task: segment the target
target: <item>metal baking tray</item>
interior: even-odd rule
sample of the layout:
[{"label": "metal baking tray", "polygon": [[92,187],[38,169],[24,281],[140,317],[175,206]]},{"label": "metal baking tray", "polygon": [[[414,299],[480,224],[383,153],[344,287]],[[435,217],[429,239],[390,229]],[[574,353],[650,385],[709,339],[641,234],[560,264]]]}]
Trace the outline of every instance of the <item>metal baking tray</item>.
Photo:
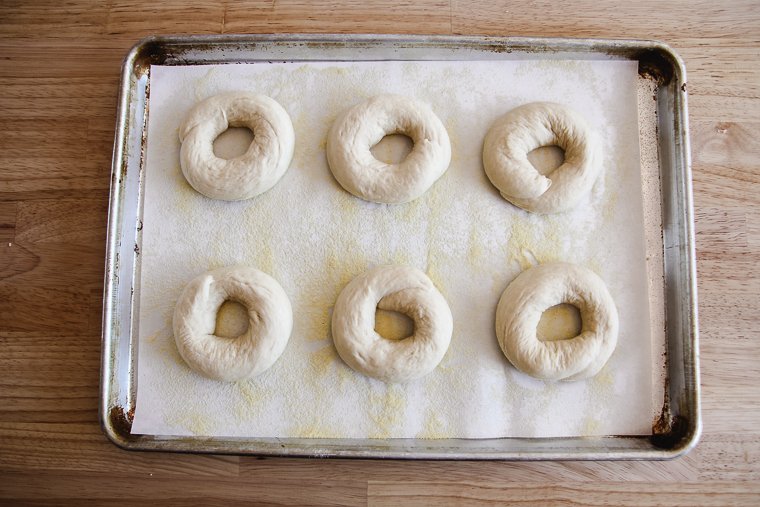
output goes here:
[{"label": "metal baking tray", "polygon": [[[690,158],[687,110],[686,75],[682,61],[670,47],[654,41],[533,38],[367,35],[225,35],[149,37],[133,47],[123,64],[113,158],[105,273],[101,378],[100,419],[104,433],[117,445],[125,449],[291,456],[436,459],[551,460],[669,459],[688,452],[697,442],[701,433],[696,280]],[[131,434],[136,392],[136,360],[143,175],[151,65],[191,65],[294,61],[468,60],[520,59],[625,59],[638,62],[639,74],[654,83],[657,119],[657,145],[661,198],[667,378],[662,412],[649,436],[619,436],[563,438],[423,439],[344,439],[168,437]]]}]

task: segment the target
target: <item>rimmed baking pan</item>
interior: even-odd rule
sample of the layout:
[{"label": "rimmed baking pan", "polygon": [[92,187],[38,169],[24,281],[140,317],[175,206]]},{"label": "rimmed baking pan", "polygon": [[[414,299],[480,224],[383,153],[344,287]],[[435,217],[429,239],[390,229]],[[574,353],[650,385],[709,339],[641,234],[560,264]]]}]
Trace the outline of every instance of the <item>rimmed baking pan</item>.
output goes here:
[{"label": "rimmed baking pan", "polygon": [[[105,433],[114,443],[126,449],[270,455],[440,459],[667,459],[685,453],[696,444],[700,433],[697,313],[693,220],[685,70],[679,57],[664,44],[647,41],[527,38],[343,35],[226,35],[220,36],[152,37],[139,42],[127,56],[123,68],[113,160],[105,282],[101,382],[101,422]],[[138,435],[131,432],[136,396],[137,341],[142,207],[151,65],[198,65],[289,61],[372,61],[467,60],[542,60],[609,59],[637,61],[640,78],[650,81],[656,107],[656,171],[658,175],[662,268],[666,364],[666,377],[663,409],[653,425],[651,435],[553,438],[417,439],[278,438]]]}]

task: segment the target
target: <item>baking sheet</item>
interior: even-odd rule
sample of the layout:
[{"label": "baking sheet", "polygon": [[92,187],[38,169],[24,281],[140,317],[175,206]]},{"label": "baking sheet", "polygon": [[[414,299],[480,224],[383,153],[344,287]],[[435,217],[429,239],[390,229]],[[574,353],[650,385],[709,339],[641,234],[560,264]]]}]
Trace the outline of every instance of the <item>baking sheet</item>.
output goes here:
[{"label": "baking sheet", "polygon": [[[133,434],[282,437],[463,438],[649,434],[661,385],[652,385],[658,360],[652,353],[642,214],[636,99],[636,63],[623,61],[411,62],[254,64],[230,66],[152,67],[141,269],[137,406]],[[531,379],[513,369],[497,348],[492,321],[498,296],[510,280],[531,263],[562,259],[588,266],[604,277],[621,313],[621,333],[617,351],[601,374],[586,382],[552,384]],[[336,355],[329,337],[329,311],[342,286],[365,269],[381,263],[405,263],[425,269],[450,303],[456,321],[452,345],[440,367],[423,379],[407,385],[387,385],[351,372]],[[210,268],[239,263],[251,264],[275,276],[294,302],[295,327],[287,350],[272,369],[253,380],[227,385],[198,377],[183,364],[174,346],[170,325],[174,302],[187,281]],[[344,108],[374,94],[393,91],[428,101],[444,122],[452,139],[453,157],[449,172],[421,198],[405,206],[369,204],[345,193],[332,178],[324,158],[324,140],[330,124]],[[516,209],[501,198],[482,172],[480,151],[486,130],[497,116],[520,104],[535,100],[554,100],[578,109],[600,133],[605,147],[605,174],[582,209],[560,216],[540,217]],[[290,112],[298,138],[292,167],[274,189],[255,199],[240,203],[212,201],[191,190],[179,171],[177,129],[183,117],[196,102],[221,91],[251,89],[274,97]]]}]

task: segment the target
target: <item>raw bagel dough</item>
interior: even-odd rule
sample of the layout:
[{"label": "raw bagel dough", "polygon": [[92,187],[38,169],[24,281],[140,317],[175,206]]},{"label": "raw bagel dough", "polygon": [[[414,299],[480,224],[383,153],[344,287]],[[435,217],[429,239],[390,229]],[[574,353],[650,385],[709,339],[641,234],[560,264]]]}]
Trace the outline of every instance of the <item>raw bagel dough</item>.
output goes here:
[{"label": "raw bagel dough", "polygon": [[[505,199],[526,210],[538,213],[556,213],[571,210],[587,195],[600,173],[599,145],[597,137],[580,114],[561,104],[545,102],[536,102],[517,107],[496,121],[486,135],[483,150],[483,163],[487,176]],[[540,174],[527,158],[527,154],[538,147],[556,145],[565,150],[565,161],[547,177]]]},{"label": "raw bagel dough", "polygon": [[[188,181],[198,192],[211,198],[231,201],[249,199],[266,191],[275,185],[289,167],[294,152],[295,134],[289,115],[277,102],[268,97],[247,92],[232,92],[212,96],[195,106],[180,127],[179,136],[181,143],[180,162],[183,173]],[[254,138],[244,155],[229,160],[216,157],[213,147],[214,140],[229,127],[247,127],[254,133]]]},{"label": "raw bagel dough", "polygon": [[[618,333],[618,314],[614,302],[601,278],[587,268],[567,263],[551,263],[537,266],[522,272],[504,291],[497,306],[496,317],[496,333],[502,351],[515,367],[531,376],[547,380],[577,380],[595,376],[608,360],[616,346]],[[582,322],[581,334],[571,339],[558,341],[540,341],[537,335],[537,327],[544,310],[561,303],[568,303],[579,309]]]},{"label": "raw bagel dough", "polygon": [[[380,266],[357,277],[346,286],[338,297],[332,316],[332,335],[338,353],[351,368],[364,374],[388,382],[403,382],[423,376],[433,370],[442,359],[449,345],[453,329],[453,321],[450,309],[444,298],[424,273],[414,268],[403,266]],[[376,308],[401,312],[413,319],[415,330],[411,337],[396,341],[384,338],[374,330]]]},{"label": "raw bagel dough", "polygon": [[[254,268],[241,266],[218,269],[198,276],[186,286],[176,305],[173,318],[174,337],[181,356],[193,370],[211,379],[226,381],[234,381],[256,376],[272,366],[285,349],[292,329],[292,309],[289,299],[281,287],[273,278]],[[214,335],[217,311],[226,300],[235,300],[248,309],[249,324],[247,331],[236,338],[224,338]]]},{"label": "raw bagel dough", "polygon": [[[448,134],[440,120],[427,104],[398,95],[387,94],[376,96],[350,109],[335,121],[329,133],[326,148],[329,165],[337,181],[349,192],[363,199],[374,202],[395,204],[408,202],[422,195],[448,168],[451,158],[451,148]],[[398,133],[409,136],[414,141],[414,147],[405,160],[397,164],[387,164],[376,159],[370,149],[387,135]]]}]

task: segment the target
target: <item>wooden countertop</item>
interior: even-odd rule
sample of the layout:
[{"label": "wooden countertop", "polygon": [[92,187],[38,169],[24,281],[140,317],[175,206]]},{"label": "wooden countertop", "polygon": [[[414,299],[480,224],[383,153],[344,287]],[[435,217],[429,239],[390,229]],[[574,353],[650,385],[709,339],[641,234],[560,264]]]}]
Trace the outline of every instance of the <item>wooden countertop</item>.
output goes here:
[{"label": "wooden countertop", "polygon": [[[757,386],[760,369],[760,127],[760,10],[756,1],[512,2],[433,0],[386,2],[330,1],[315,7],[300,1],[258,0],[253,2],[209,0],[203,2],[73,1],[5,1],[0,7],[0,503],[35,505],[113,504],[152,499],[151,503],[220,505],[231,502],[331,505],[426,505],[441,501],[470,505],[516,503],[554,505],[587,504],[760,505],[760,390]],[[568,462],[554,463],[366,461],[286,459],[123,452],[102,435],[97,418],[103,267],[110,168],[120,67],[124,54],[135,41],[152,33],[243,33],[296,32],[475,34],[659,39],[673,46],[685,60],[688,74],[698,257],[704,434],[699,446],[684,458],[668,462]]]}]

